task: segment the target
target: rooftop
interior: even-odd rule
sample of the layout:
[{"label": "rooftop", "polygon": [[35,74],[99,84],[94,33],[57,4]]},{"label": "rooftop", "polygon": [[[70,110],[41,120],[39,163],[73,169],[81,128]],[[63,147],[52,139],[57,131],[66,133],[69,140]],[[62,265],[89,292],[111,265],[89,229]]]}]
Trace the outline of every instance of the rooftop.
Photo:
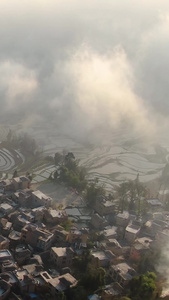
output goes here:
[{"label": "rooftop", "polygon": [[20,177],[17,177],[13,178],[13,181],[20,183],[21,181]]},{"label": "rooftop", "polygon": [[81,214],[78,208],[66,208],[65,211],[66,209],[66,213],[70,216],[81,216]]},{"label": "rooftop", "polygon": [[20,281],[24,280],[24,276],[29,274],[27,270],[25,269],[21,269],[23,270],[17,270],[15,273],[19,281]]},{"label": "rooftop", "polygon": [[99,259],[100,261],[103,260],[107,260],[108,258],[105,252],[103,251],[91,251],[91,253],[94,257]]},{"label": "rooftop", "polygon": [[150,238],[148,237],[142,237],[137,239],[136,238],[135,243],[138,243],[142,245],[146,248],[149,248],[150,244],[154,241]]},{"label": "rooftop", "polygon": [[116,205],[111,201],[110,201],[106,200],[108,201],[102,202],[103,203],[105,207],[109,207],[114,206]]},{"label": "rooftop", "polygon": [[68,256],[67,255],[69,251],[73,254],[73,252],[74,252],[72,248],[60,247],[53,247],[51,248],[54,253],[58,256],[60,257],[64,256]]},{"label": "rooftop", "polygon": [[127,263],[123,262],[125,263],[122,263],[112,266],[114,270],[116,270],[124,279],[128,280],[132,279],[132,278],[135,274],[136,273],[134,269],[130,267]]},{"label": "rooftop", "polygon": [[147,202],[149,204],[152,206],[163,206],[163,205],[159,199],[158,198],[154,198],[152,199],[148,199]]},{"label": "rooftop", "polygon": [[26,181],[31,181],[25,176],[20,176],[20,180],[23,182]]},{"label": "rooftop", "polygon": [[138,233],[140,229],[140,226],[134,225],[135,224],[131,224],[126,227],[126,231],[134,234]]},{"label": "rooftop", "polygon": [[7,258],[12,257],[12,256],[9,250],[0,250],[0,258]]},{"label": "rooftop", "polygon": [[46,230],[41,229],[43,228],[36,227],[38,226],[31,224],[27,224],[29,225],[25,225],[23,229],[25,230],[34,232],[34,234],[35,234],[42,238],[48,239],[48,238],[53,236],[54,235],[50,232]]},{"label": "rooftop", "polygon": [[46,199],[46,200],[51,198],[49,197],[45,194],[38,190],[34,191],[33,190],[32,194],[40,199]]},{"label": "rooftop", "polygon": [[128,219],[129,217],[129,213],[127,211],[123,211],[123,213],[118,213],[117,217],[125,219]]},{"label": "rooftop", "polygon": [[64,211],[60,210],[56,210],[50,209],[52,210],[49,210],[50,215],[54,218],[56,217],[59,218],[63,217],[63,214],[65,214]]},{"label": "rooftop", "polygon": [[104,230],[103,233],[106,237],[113,236],[111,235],[116,235],[117,233],[117,227],[115,226],[110,227],[110,226]]},{"label": "rooftop", "polygon": [[11,284],[18,282],[17,281],[17,280],[14,274],[12,273],[14,272],[5,272],[0,274],[0,278],[1,278],[7,282]]},{"label": "rooftop", "polygon": [[67,273],[65,274],[60,276],[56,278],[51,278],[53,279],[49,280],[50,284],[56,288],[57,290],[62,291],[66,290],[69,286],[75,286],[77,283],[77,281],[71,274]]},{"label": "rooftop", "polygon": [[118,241],[115,239],[109,239],[108,242],[111,246],[115,247],[122,248]]},{"label": "rooftop", "polygon": [[7,203],[4,203],[0,204],[0,209],[7,210],[11,210],[12,208],[12,206]]}]

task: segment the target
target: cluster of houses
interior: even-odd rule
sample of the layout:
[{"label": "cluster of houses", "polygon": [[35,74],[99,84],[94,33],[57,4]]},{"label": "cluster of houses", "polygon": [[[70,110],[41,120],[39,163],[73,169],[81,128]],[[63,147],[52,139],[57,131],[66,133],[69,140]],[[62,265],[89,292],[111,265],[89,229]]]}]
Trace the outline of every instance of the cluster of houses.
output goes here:
[{"label": "cluster of houses", "polygon": [[110,284],[98,294],[91,295],[90,299],[100,300],[98,299],[107,300],[111,300],[119,298],[123,295],[125,287],[127,287],[132,278],[140,274],[139,265],[144,258],[153,255],[159,249],[167,244],[169,240],[169,212],[165,211],[163,202],[158,199],[145,199],[146,213],[142,217],[132,214],[127,211],[118,212],[116,204],[116,201],[110,201],[104,197],[99,197],[94,206],[94,210],[91,216],[91,220],[90,222],[93,228],[102,235],[102,239],[100,243],[97,243],[97,248],[92,250],[91,253],[96,266],[99,266],[105,268],[106,274],[109,279]]},{"label": "cluster of houses", "polygon": [[30,190],[30,180],[24,176],[0,181],[0,299],[25,299],[25,294],[28,299],[41,299],[39,295],[48,295],[49,299],[55,299],[60,292],[64,292],[68,289],[77,285],[77,280],[71,274],[70,269],[74,255],[74,250],[69,246],[78,234],[78,238],[86,244],[87,236],[85,231],[74,232],[77,230],[66,231],[60,224],[68,220],[68,216],[65,210],[56,209],[52,208],[53,200],[49,197],[38,190]]},{"label": "cluster of houses", "polygon": [[[89,299],[94,299],[111,300],[123,295],[123,289],[138,272],[134,266],[138,264],[144,256],[168,241],[169,237],[169,215],[164,210],[163,203],[158,199],[150,199],[146,200],[147,212],[143,219],[126,211],[120,212],[117,211],[117,203],[101,196],[96,201],[94,207],[90,210],[85,207],[68,207],[64,209],[58,209],[54,208],[52,199],[38,190],[31,190],[30,185],[30,180],[24,176],[0,181],[0,299],[25,299],[25,294],[28,299],[44,299],[41,295],[45,295],[46,299],[58,299],[60,293],[64,293],[71,288],[76,286],[78,282],[74,273],[73,262],[75,256],[80,255],[87,247],[94,231],[103,238],[93,244],[91,250],[91,263],[95,268],[102,267],[106,270],[106,277],[109,283],[100,292],[90,295]],[[66,230],[63,225],[69,220],[73,220],[72,226]]]}]

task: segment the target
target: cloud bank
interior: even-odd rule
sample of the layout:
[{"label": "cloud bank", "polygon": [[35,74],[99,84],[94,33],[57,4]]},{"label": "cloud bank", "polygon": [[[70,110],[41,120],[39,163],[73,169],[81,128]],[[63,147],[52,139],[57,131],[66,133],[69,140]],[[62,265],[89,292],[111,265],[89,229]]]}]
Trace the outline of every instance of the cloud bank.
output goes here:
[{"label": "cloud bank", "polygon": [[29,127],[41,122],[47,124],[51,123],[62,132],[73,137],[92,137],[98,133],[110,132],[122,126],[127,126],[138,133],[156,134],[160,126],[168,126],[167,116],[169,109],[168,99],[169,81],[168,73],[169,69],[169,1],[144,1],[137,3],[133,0],[123,1],[107,0],[103,1],[95,0],[91,1],[87,0],[83,2],[75,0],[50,0],[32,1],[9,0],[0,2],[0,102],[1,106],[0,115],[2,124],[14,124],[21,123]]}]

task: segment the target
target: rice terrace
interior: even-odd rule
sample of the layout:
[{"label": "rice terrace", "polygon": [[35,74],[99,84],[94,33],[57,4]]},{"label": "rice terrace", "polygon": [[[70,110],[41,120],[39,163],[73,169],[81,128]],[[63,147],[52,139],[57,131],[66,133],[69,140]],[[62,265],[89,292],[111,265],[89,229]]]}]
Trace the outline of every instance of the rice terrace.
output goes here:
[{"label": "rice terrace", "polygon": [[[37,174],[39,181],[43,181],[49,177],[50,173],[53,169],[51,171],[51,163],[45,159],[42,155],[42,151],[40,151],[34,139],[27,134],[23,133],[16,133],[10,129],[4,127],[0,127],[0,174],[2,178],[11,177],[14,171],[17,170],[21,174],[27,171],[32,173],[35,180]],[[47,170],[50,163],[50,169],[45,176],[40,176],[40,172],[42,174],[47,167]]]},{"label": "rice terrace", "polygon": [[17,166],[22,164],[24,161],[24,156],[17,150],[13,150],[11,149],[9,150],[0,146],[0,170],[3,171],[8,171],[12,169],[17,167]]}]

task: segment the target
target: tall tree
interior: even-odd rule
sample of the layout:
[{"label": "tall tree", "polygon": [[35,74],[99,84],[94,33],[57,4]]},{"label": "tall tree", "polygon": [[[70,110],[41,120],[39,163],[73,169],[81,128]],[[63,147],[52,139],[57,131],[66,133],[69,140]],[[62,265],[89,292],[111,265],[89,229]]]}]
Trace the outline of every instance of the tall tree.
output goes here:
[{"label": "tall tree", "polygon": [[63,155],[61,153],[57,152],[56,151],[54,158],[55,165],[60,165],[63,161]]},{"label": "tall tree", "polygon": [[14,170],[13,174],[13,178],[14,178],[18,177],[18,173],[17,170]]},{"label": "tall tree", "polygon": [[132,211],[134,210],[139,216],[141,212],[141,200],[145,197],[147,192],[146,189],[142,183],[140,183],[139,178],[139,174],[138,174],[136,179],[135,180],[131,180],[124,182],[121,183],[117,188],[117,190],[119,198],[119,209],[122,213],[124,209],[129,209],[127,210]]},{"label": "tall tree", "polygon": [[117,188],[117,190],[120,202],[119,200],[119,210],[122,214],[123,212],[123,211],[126,207],[127,194],[128,190],[128,186],[127,182],[122,182]]},{"label": "tall tree", "polygon": [[87,269],[87,271],[84,275],[80,281],[80,285],[82,285],[87,291],[91,293],[95,291],[99,288],[103,287],[105,284],[105,275],[106,273],[104,269],[100,267],[101,268],[95,268],[91,266],[90,265]]},{"label": "tall tree", "polygon": [[155,299],[156,284],[155,279],[156,279],[156,275],[152,272],[148,272],[144,275],[141,275],[132,279],[130,283],[130,288],[129,297],[133,300],[150,300]]}]

